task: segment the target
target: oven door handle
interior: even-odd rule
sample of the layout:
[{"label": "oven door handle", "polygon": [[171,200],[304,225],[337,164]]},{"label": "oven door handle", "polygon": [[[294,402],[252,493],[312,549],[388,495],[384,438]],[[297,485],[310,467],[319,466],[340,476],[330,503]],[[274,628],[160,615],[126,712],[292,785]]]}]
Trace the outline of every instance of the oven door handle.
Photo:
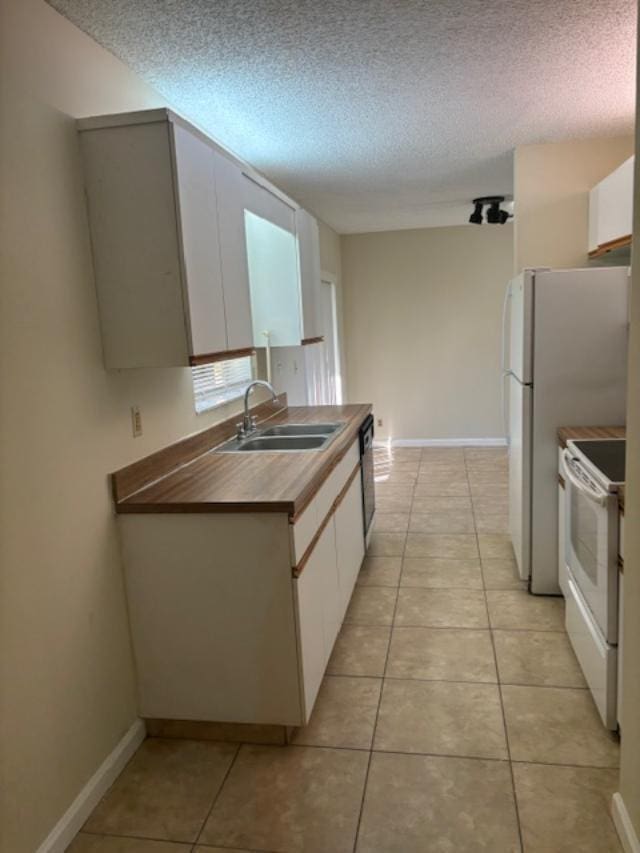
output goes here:
[{"label": "oven door handle", "polygon": [[562,458],[564,465],[564,472],[567,478],[576,489],[591,500],[601,506],[605,506],[610,493],[598,487],[594,482],[592,487],[575,475],[575,467],[581,468],[578,461],[572,456],[570,451],[566,447],[562,454]]}]

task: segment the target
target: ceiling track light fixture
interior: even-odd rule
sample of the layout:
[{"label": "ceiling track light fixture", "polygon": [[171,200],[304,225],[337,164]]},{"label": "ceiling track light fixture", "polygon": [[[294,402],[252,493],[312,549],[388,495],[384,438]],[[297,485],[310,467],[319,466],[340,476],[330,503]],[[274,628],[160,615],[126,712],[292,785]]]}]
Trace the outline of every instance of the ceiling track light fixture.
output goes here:
[{"label": "ceiling track light fixture", "polygon": [[474,210],[469,218],[469,223],[480,225],[483,223],[483,207],[487,205],[486,218],[487,224],[505,224],[512,215],[507,211],[501,209],[501,205],[505,202],[505,196],[488,196],[486,197],[480,197],[473,200]]}]

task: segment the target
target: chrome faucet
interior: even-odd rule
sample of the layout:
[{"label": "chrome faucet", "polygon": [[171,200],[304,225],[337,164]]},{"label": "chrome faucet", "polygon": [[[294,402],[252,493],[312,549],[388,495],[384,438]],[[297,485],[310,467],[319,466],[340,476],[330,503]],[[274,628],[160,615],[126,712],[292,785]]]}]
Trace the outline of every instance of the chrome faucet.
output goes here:
[{"label": "chrome faucet", "polygon": [[248,385],[244,394],[244,411],[242,423],[237,425],[237,438],[244,438],[256,431],[257,428],[255,416],[251,416],[249,408],[249,399],[250,393],[255,386],[265,386],[271,393],[273,401],[277,399],[277,393],[270,383],[262,380],[254,380]]}]

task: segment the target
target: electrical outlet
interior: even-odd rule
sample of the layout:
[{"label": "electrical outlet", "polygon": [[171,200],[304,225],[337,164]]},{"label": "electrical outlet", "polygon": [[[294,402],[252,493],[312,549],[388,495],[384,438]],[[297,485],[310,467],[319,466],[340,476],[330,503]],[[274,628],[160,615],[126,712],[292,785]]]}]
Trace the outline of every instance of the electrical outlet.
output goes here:
[{"label": "electrical outlet", "polygon": [[378,418],[377,421],[377,426],[379,427],[383,427],[383,420],[382,418]]},{"label": "electrical outlet", "polygon": [[132,429],[133,437],[140,437],[143,432],[141,416],[140,410],[138,406],[132,406],[131,411]]}]

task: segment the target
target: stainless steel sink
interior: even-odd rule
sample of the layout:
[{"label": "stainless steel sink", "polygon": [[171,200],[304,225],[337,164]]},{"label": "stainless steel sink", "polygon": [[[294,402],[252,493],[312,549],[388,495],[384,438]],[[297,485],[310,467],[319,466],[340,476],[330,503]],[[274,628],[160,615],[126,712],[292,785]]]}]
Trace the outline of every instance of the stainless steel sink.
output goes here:
[{"label": "stainless steel sink", "polygon": [[273,436],[250,438],[241,442],[237,451],[293,451],[316,450],[321,449],[329,440],[330,436],[321,436],[315,435],[304,436],[299,435],[295,436]]},{"label": "stainless steel sink", "polygon": [[304,436],[308,435],[315,436],[322,436],[331,435],[341,428],[342,423],[326,423],[310,424],[289,424],[269,427],[260,431],[260,436]]},{"label": "stainless steel sink", "polygon": [[323,449],[334,439],[336,435],[343,427],[344,423],[321,423],[319,424],[295,424],[277,425],[256,431],[245,437],[237,437],[223,444],[217,451],[226,453],[247,452],[288,452],[315,451]]},{"label": "stainless steel sink", "polygon": [[246,438],[235,438],[218,448],[218,452],[228,453],[257,451],[268,452],[287,452],[314,451],[322,449],[332,440],[333,435],[310,435],[304,436],[300,435],[286,436],[263,436],[258,433]]}]

